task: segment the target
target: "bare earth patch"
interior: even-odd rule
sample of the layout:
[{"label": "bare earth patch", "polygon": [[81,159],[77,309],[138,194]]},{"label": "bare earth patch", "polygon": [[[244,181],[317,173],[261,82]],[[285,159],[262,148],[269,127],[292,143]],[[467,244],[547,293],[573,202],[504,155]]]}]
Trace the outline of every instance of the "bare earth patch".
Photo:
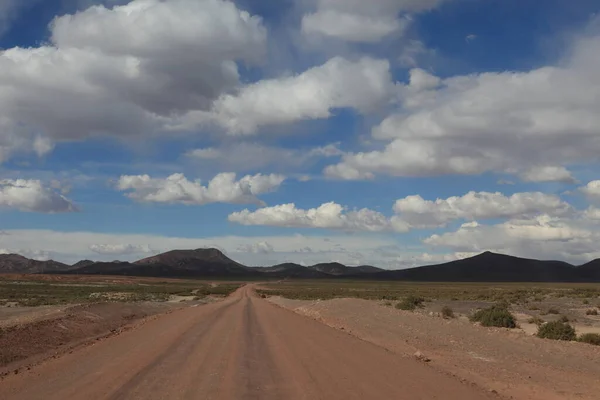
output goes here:
[{"label": "bare earth patch", "polygon": [[[292,300],[279,297],[270,297],[273,303],[318,320],[406,357],[412,357],[418,351],[430,359],[429,366],[504,395],[519,399],[557,400],[562,399],[597,399],[600,392],[600,347],[574,342],[561,342],[536,338],[519,329],[486,328],[472,324],[464,316],[454,319],[441,319],[434,312],[416,313],[398,310],[376,301],[356,299],[338,299],[322,301]],[[525,319],[528,314],[522,313],[520,320]],[[577,333],[585,333],[583,328]],[[587,326],[591,331],[596,328]]]},{"label": "bare earth patch", "polygon": [[69,306],[23,307],[1,309],[0,314],[0,373],[8,373],[27,361],[27,364],[34,363],[55,354],[59,354],[82,342],[116,333],[126,326],[143,318],[175,309],[177,305],[165,303],[103,303]]}]

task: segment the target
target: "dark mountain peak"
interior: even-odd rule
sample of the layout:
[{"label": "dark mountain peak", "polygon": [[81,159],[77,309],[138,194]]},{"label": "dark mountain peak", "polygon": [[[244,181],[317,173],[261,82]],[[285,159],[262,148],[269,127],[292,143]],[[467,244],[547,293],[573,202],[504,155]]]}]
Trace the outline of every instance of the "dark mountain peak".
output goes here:
[{"label": "dark mountain peak", "polygon": [[595,259],[578,267],[579,268],[595,268],[600,267],[600,259]]},{"label": "dark mountain peak", "polygon": [[82,260],[72,265],[73,268],[80,268],[88,266],[94,264],[95,262],[91,260],[89,260],[85,259],[87,260]]},{"label": "dark mountain peak", "polygon": [[477,259],[481,259],[508,258],[517,258],[515,257],[499,253],[497,253],[490,251],[485,251],[481,253],[472,257],[468,257],[464,259],[473,259],[473,258]]},{"label": "dark mountain peak", "polygon": [[193,253],[199,257],[203,257],[207,259],[215,260],[232,261],[231,259],[224,254],[221,250],[214,248],[201,248],[193,250]]},{"label": "dark mountain peak", "polygon": [[0,260],[3,261],[29,261],[29,259],[21,255],[13,253],[8,253],[10,254],[0,254]]},{"label": "dark mountain peak", "polygon": [[254,270],[258,271],[265,275],[265,277],[272,278],[280,278],[284,279],[288,278],[303,279],[316,279],[329,277],[329,274],[317,270],[312,267],[306,267],[299,264],[288,262],[269,267],[264,267],[254,268]]},{"label": "dark mountain peak", "polygon": [[471,257],[436,265],[431,265],[403,270],[385,271],[375,275],[379,278],[415,281],[466,282],[567,282],[580,280],[582,278],[573,273],[574,267],[566,262],[556,261],[547,261],[523,258],[490,252],[485,252],[478,255]]},{"label": "dark mountain peak", "polygon": [[305,268],[307,268],[299,264],[288,262],[287,263],[283,263],[268,267],[257,267],[257,271],[258,270],[265,272],[273,272],[284,271],[290,269]]},{"label": "dark mountain peak", "polygon": [[41,261],[30,259],[18,254],[2,254],[0,257],[0,273],[18,273],[16,274],[25,273],[36,273],[54,271],[72,268],[64,264],[51,260]]},{"label": "dark mountain peak", "polygon": [[309,268],[317,271],[331,275],[338,276],[356,273],[360,273],[360,271],[353,268],[337,262],[331,262],[327,263],[321,263],[312,266]]},{"label": "dark mountain peak", "polygon": [[86,259],[70,266],[52,260],[44,261],[33,260],[17,254],[0,254],[0,273],[26,274],[31,273],[54,273],[173,277],[209,277],[267,279],[332,279],[348,277],[360,279],[453,282],[600,282],[600,258],[577,267],[562,261],[549,261],[523,258],[487,251],[472,257],[441,264],[401,270],[384,270],[367,265],[351,267],[337,262],[320,263],[309,267],[289,262],[269,267],[249,268],[232,260],[219,250],[214,248],[200,248],[192,250],[174,250],[143,259],[133,263],[116,261],[112,262],[94,262]]},{"label": "dark mountain peak", "polygon": [[188,250],[174,250],[163,253],[136,261],[134,264],[154,264],[177,265],[193,262],[204,262],[240,265],[240,264],[232,260],[221,251],[214,248],[198,248],[200,249]]},{"label": "dark mountain peak", "polygon": [[591,282],[600,282],[600,259],[596,259],[578,267],[574,268],[578,276],[580,276],[583,280]]},{"label": "dark mountain peak", "polygon": [[327,263],[319,263],[312,266],[315,267],[322,267],[341,268],[347,268],[347,266],[338,262],[329,262]]},{"label": "dark mountain peak", "polygon": [[352,266],[353,269],[358,271],[362,273],[375,273],[385,271],[385,270],[380,268],[368,265],[359,265],[361,266],[353,267]]}]

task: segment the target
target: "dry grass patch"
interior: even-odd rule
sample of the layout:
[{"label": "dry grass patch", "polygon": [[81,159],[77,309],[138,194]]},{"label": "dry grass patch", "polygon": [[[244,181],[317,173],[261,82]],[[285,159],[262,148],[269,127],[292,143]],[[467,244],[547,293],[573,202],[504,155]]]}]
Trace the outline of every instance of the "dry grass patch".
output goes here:
[{"label": "dry grass patch", "polygon": [[476,311],[470,318],[471,321],[478,322],[483,326],[490,327],[495,327],[516,328],[516,319],[504,304],[499,304],[488,308]]},{"label": "dry grass patch", "polygon": [[557,321],[553,321],[541,325],[538,329],[537,336],[541,338],[559,340],[571,341],[577,338],[575,330],[568,322]]}]

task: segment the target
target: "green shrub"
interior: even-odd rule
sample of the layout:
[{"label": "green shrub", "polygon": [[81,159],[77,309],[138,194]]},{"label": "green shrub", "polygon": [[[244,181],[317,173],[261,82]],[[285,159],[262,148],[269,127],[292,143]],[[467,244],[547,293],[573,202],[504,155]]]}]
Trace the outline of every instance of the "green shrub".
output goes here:
[{"label": "green shrub", "polygon": [[489,308],[476,311],[470,318],[471,321],[476,322],[480,322],[482,326],[487,326],[513,328],[517,327],[515,318],[504,304],[498,304],[500,305],[495,305]]},{"label": "green shrub", "polygon": [[545,322],[542,318],[535,316],[537,317],[533,317],[528,320],[528,323],[535,324],[539,326],[543,324]]},{"label": "green shrub", "polygon": [[569,322],[569,318],[566,316],[562,315],[558,320],[559,321],[565,323]]},{"label": "green shrub", "polygon": [[551,308],[547,311],[547,314],[559,314],[559,311],[557,309]]},{"label": "green shrub", "polygon": [[590,309],[586,311],[586,315],[599,315],[598,310],[594,309]]},{"label": "green shrub", "polygon": [[578,339],[578,341],[594,345],[600,345],[600,334],[594,333],[589,333],[585,334],[582,334]]},{"label": "green shrub", "polygon": [[582,303],[587,305],[588,303],[589,305],[589,300],[587,299],[583,299]]},{"label": "green shrub", "polygon": [[576,339],[576,335],[575,330],[571,325],[565,322],[557,321],[553,321],[541,325],[538,329],[537,336],[541,338],[551,339],[556,340],[564,340],[568,341]]},{"label": "green shrub", "polygon": [[455,316],[453,310],[453,309],[448,306],[444,306],[441,311],[442,317],[447,319],[451,318],[455,318]]},{"label": "green shrub", "polygon": [[396,308],[399,309],[403,310],[412,311],[416,309],[417,307],[421,307],[423,302],[425,301],[424,298],[411,295],[402,300],[401,302],[397,303]]}]

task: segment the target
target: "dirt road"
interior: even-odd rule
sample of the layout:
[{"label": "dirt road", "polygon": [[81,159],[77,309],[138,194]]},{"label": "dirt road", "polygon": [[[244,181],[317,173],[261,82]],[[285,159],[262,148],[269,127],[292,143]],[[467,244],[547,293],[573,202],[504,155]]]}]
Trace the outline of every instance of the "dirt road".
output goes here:
[{"label": "dirt road", "polygon": [[86,347],[0,381],[0,399],[86,399],[258,399],[262,400],[279,399],[345,399],[485,399],[498,397],[474,387],[466,385],[431,368],[422,362],[397,356],[381,348],[274,305],[256,296],[249,287],[243,287],[223,302],[183,309],[150,321],[138,328]]}]

